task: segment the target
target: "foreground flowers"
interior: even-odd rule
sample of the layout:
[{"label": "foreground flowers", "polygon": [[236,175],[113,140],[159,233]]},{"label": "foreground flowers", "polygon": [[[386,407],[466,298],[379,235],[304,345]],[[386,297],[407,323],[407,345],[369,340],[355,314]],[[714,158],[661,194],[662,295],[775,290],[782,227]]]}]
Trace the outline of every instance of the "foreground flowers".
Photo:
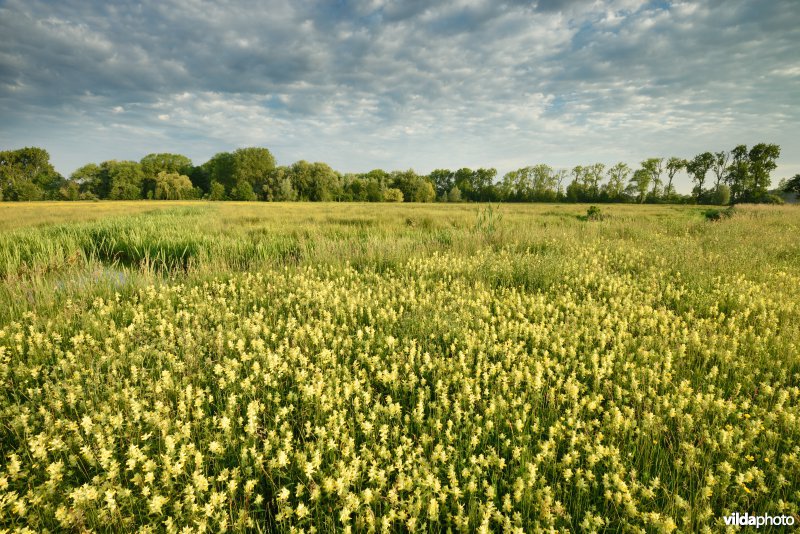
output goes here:
[{"label": "foreground flowers", "polygon": [[82,309],[76,304],[55,317],[28,316],[0,329],[1,429],[0,526],[13,530],[111,529],[129,531],[207,532],[275,529],[300,532],[425,530],[500,531],[713,531],[723,528],[722,516],[742,509],[775,515],[800,513],[800,367],[795,337],[800,311],[798,301],[771,295],[768,287],[798,287],[798,276],[776,271],[757,283],[740,276],[698,289],[662,262],[646,262],[637,252],[599,246],[579,248],[551,282],[539,284],[544,258],[535,252],[486,249],[475,255],[436,254],[381,273],[347,267],[305,267],[236,276],[197,284],[148,287],[131,299],[96,300]]}]

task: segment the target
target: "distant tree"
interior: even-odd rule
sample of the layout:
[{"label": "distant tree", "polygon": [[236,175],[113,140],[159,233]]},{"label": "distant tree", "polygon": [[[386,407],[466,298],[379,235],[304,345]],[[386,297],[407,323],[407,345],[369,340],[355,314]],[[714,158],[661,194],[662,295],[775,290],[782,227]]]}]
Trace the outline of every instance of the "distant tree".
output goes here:
[{"label": "distant tree", "polygon": [[191,181],[188,176],[173,172],[160,171],[156,177],[155,182],[155,189],[152,197],[159,200],[176,200],[185,199],[193,196],[193,187]]},{"label": "distant tree", "polygon": [[704,193],[704,185],[707,173],[714,163],[714,155],[709,152],[705,152],[696,156],[686,164],[686,170],[696,184],[693,191],[695,197],[699,202]]},{"label": "distant tree", "polygon": [[457,203],[462,201],[461,191],[454,184],[450,190],[447,195],[447,201],[450,202]]},{"label": "distant tree", "polygon": [[404,196],[404,201],[409,202],[432,202],[436,197],[436,193],[433,186],[426,177],[416,174],[412,169],[405,171],[396,171],[391,174],[391,187],[401,190]]},{"label": "distant tree", "polygon": [[744,200],[747,193],[751,189],[748,150],[746,145],[737,145],[731,152],[730,164],[728,166],[724,180],[729,185],[731,192],[731,199],[734,203]]},{"label": "distant tree", "polygon": [[182,175],[189,175],[193,169],[192,161],[187,157],[179,154],[165,153],[153,153],[147,155],[140,160],[140,163],[143,175],[143,198],[156,197],[155,191],[156,187],[156,179],[160,172]]},{"label": "distant tree", "polygon": [[749,170],[752,177],[752,190],[749,196],[755,201],[760,201],[766,197],[771,183],[771,172],[777,168],[776,162],[780,155],[781,150],[779,145],[775,144],[759,143],[751,148],[748,154],[749,166]]},{"label": "distant tree", "polygon": [[234,178],[234,157],[232,153],[226,152],[221,152],[216,154],[202,166],[204,173],[208,175],[209,187],[213,187],[213,183],[217,183],[223,186],[225,193],[230,192],[236,184]]},{"label": "distant tree", "polygon": [[243,182],[248,182],[253,190],[263,191],[263,186],[268,183],[275,167],[275,160],[269,149],[258,147],[249,147],[236,149],[232,155],[231,178],[232,183],[237,185]]},{"label": "distant tree", "polygon": [[92,195],[97,198],[107,198],[110,190],[110,185],[108,182],[108,176],[99,165],[91,163],[81,167],[74,171],[70,177],[71,181],[78,184],[80,193]]},{"label": "distant tree", "polygon": [[662,194],[661,189],[662,182],[661,177],[663,169],[664,158],[649,158],[641,163],[641,167],[645,170],[650,173],[652,190],[651,190],[650,195],[654,200],[658,199]]},{"label": "distant tree", "polygon": [[79,184],[74,181],[67,181],[59,190],[59,197],[61,200],[72,201],[76,201],[80,199],[80,189]]},{"label": "distant tree", "polygon": [[638,168],[633,174],[630,180],[630,185],[632,186],[632,190],[636,197],[639,203],[644,203],[647,197],[647,193],[649,189],[652,178],[652,174],[647,170],[643,168]]},{"label": "distant tree", "polygon": [[389,188],[384,191],[384,201],[389,202],[403,202],[404,198],[403,192],[399,189],[393,188]]},{"label": "distant tree", "polygon": [[293,164],[288,170],[288,176],[290,177],[291,183],[300,200],[315,201],[327,201],[334,200],[339,191],[339,177],[331,167],[324,163],[312,163],[302,160]]},{"label": "distant tree", "polygon": [[793,175],[793,177],[782,184],[782,190],[787,193],[793,193],[800,196],[800,174]]},{"label": "distant tree", "polygon": [[245,179],[241,179],[233,188],[230,195],[232,200],[241,201],[253,201],[257,200],[257,197],[250,182]]},{"label": "distant tree", "polygon": [[102,180],[108,184],[108,198],[114,200],[133,200],[142,198],[142,191],[143,173],[140,164],[135,161],[122,161],[113,160],[103,162],[100,167],[103,176]]},{"label": "distant tree", "polygon": [[604,195],[606,199],[613,202],[622,200],[625,187],[625,185],[631,173],[630,167],[626,163],[620,162],[607,170],[608,181],[604,187]]},{"label": "distant tree", "polygon": [[208,195],[208,200],[215,201],[221,201],[226,199],[226,193],[224,185],[215,181],[211,183],[210,188]]},{"label": "distant tree", "polygon": [[670,198],[675,195],[675,190],[673,186],[673,182],[674,178],[679,172],[685,168],[688,162],[682,158],[674,157],[670,157],[666,164],[666,169],[668,180],[667,186],[664,191],[664,197]]},{"label": "distant tree", "polygon": [[450,169],[437,169],[428,174],[428,179],[434,186],[437,198],[447,197],[449,193],[455,185],[454,174]]},{"label": "distant tree", "polygon": [[421,183],[416,189],[414,193],[413,200],[415,202],[420,202],[424,203],[431,202],[435,201],[436,197],[435,190],[433,186],[427,179],[423,178]]},{"label": "distant tree", "polygon": [[366,193],[366,200],[369,202],[380,202],[384,200],[384,188],[383,183],[377,180],[367,179],[365,178],[366,183],[365,187]]},{"label": "distant tree", "polygon": [[731,153],[723,150],[724,151],[714,152],[714,158],[711,169],[715,177],[714,190],[718,189],[723,182],[727,170],[731,155]]},{"label": "distant tree", "polygon": [[720,184],[713,189],[711,196],[711,203],[718,205],[726,205],[730,203],[730,199],[731,195],[729,186],[723,183],[724,184]]},{"label": "distant tree", "polygon": [[17,150],[0,151],[0,189],[5,200],[39,200],[43,198],[57,198],[59,189],[65,181],[55,170],[49,161],[50,155],[45,149],[34,147],[28,147]]}]

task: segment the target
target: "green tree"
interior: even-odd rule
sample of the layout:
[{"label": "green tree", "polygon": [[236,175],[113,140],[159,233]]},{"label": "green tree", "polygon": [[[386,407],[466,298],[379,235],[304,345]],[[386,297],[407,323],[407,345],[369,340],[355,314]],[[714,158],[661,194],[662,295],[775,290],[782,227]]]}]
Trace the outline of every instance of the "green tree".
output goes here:
[{"label": "green tree", "polygon": [[638,168],[633,174],[630,180],[630,184],[635,195],[636,195],[638,203],[644,203],[647,197],[647,193],[649,189],[652,178],[652,174],[647,170],[643,168]]},{"label": "green tree", "polygon": [[214,155],[210,160],[203,164],[203,171],[207,174],[210,188],[216,183],[223,187],[226,194],[231,191],[236,184],[233,177],[234,171],[234,157],[232,153],[226,152],[221,152]]},{"label": "green tree", "polygon": [[608,181],[604,187],[603,196],[608,200],[612,202],[622,200],[626,183],[631,173],[630,167],[625,162],[619,162],[607,170]]},{"label": "green tree", "polygon": [[714,158],[711,169],[715,177],[714,190],[718,189],[723,182],[727,170],[731,155],[731,153],[723,150],[724,151],[714,152]]},{"label": "green tree", "polygon": [[338,174],[331,167],[324,163],[312,163],[302,160],[293,164],[288,171],[293,188],[297,191],[298,198],[301,200],[314,201],[327,201],[334,200],[340,191]]},{"label": "green tree", "polygon": [[746,145],[737,145],[731,152],[731,160],[726,172],[725,181],[729,186],[731,191],[731,199],[734,203],[745,199],[747,192],[751,190],[750,179],[750,164],[748,156],[748,150]]},{"label": "green tree", "polygon": [[191,181],[188,176],[173,172],[160,171],[156,177],[153,198],[160,200],[176,200],[190,198],[193,194],[193,187]]},{"label": "green tree", "polygon": [[403,193],[400,189],[394,188],[389,188],[384,191],[384,201],[389,202],[403,202],[404,198]]},{"label": "green tree", "polygon": [[705,190],[704,185],[708,171],[710,170],[714,163],[714,155],[709,152],[704,152],[696,156],[686,164],[686,170],[696,184],[693,190],[693,195],[698,202],[702,201]]},{"label": "green tree", "polygon": [[428,180],[434,185],[437,198],[444,198],[446,199],[449,193],[455,185],[454,174],[450,169],[434,169],[428,176]]},{"label": "green tree", "polygon": [[787,193],[793,193],[800,196],[800,174],[796,174],[789,180],[782,184],[782,190]]},{"label": "green tree", "polygon": [[453,185],[446,197],[448,202],[458,203],[462,201],[461,191],[459,190],[457,186]]},{"label": "green tree", "polygon": [[58,191],[64,182],[63,178],[56,172],[49,160],[49,154],[45,149],[34,147],[27,147],[22,149],[7,151],[0,151],[0,189],[5,200],[39,200],[46,197],[51,198],[57,198]]},{"label": "green tree", "polygon": [[662,182],[661,177],[663,169],[664,158],[649,158],[641,163],[641,167],[650,173],[652,189],[650,195],[653,200],[657,200],[662,194],[661,189]]},{"label": "green tree", "polygon": [[231,199],[238,201],[253,201],[257,200],[257,197],[250,182],[242,178],[234,187],[231,192]]},{"label": "green tree", "polygon": [[253,190],[262,191],[264,185],[270,183],[270,179],[275,167],[275,160],[269,149],[258,147],[249,147],[235,150],[232,155],[231,182],[237,185],[243,182],[248,182]]},{"label": "green tree", "polygon": [[75,201],[80,199],[80,189],[79,184],[73,181],[68,181],[59,189],[59,196],[61,200],[71,201]]},{"label": "green tree", "polygon": [[436,197],[436,193],[433,186],[426,177],[416,174],[412,169],[405,171],[396,171],[391,174],[391,186],[402,191],[406,202],[432,202]]},{"label": "green tree", "polygon": [[143,175],[143,197],[146,198],[156,197],[155,191],[156,187],[157,176],[162,172],[181,175],[188,175],[192,173],[193,167],[192,161],[184,155],[168,153],[153,153],[147,155],[140,160],[140,163]]},{"label": "green tree", "polygon": [[779,158],[781,150],[779,145],[775,144],[759,143],[751,148],[748,154],[749,166],[752,188],[748,197],[755,201],[760,201],[768,195],[768,191],[771,184],[771,172],[777,168],[777,159]]},{"label": "green tree", "polygon": [[107,175],[99,165],[93,163],[89,163],[75,170],[70,177],[71,181],[77,183],[81,194],[90,194],[97,198],[107,198],[110,188]]},{"label": "green tree", "polygon": [[668,180],[667,186],[664,191],[664,197],[670,198],[674,196],[675,192],[673,185],[674,178],[679,172],[685,168],[688,162],[684,159],[676,157],[670,157],[666,164],[666,169]]},{"label": "green tree", "polygon": [[225,200],[226,196],[225,186],[219,182],[213,181],[210,186],[208,196],[208,200],[213,201],[220,201]]},{"label": "green tree", "polygon": [[108,182],[108,198],[114,200],[133,200],[142,198],[142,191],[143,173],[140,164],[134,161],[122,161],[112,160],[101,163],[101,172],[104,176],[103,180]]}]

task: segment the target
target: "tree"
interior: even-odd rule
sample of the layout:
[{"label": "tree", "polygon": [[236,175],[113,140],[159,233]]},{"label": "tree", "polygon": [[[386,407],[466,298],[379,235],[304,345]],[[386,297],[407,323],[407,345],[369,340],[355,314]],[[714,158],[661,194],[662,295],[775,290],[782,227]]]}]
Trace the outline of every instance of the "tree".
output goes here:
[{"label": "tree", "polygon": [[68,181],[60,188],[59,192],[59,196],[61,200],[71,201],[75,201],[80,199],[80,189],[79,184],[73,181]]},{"label": "tree", "polygon": [[700,201],[704,191],[704,185],[707,173],[714,163],[714,155],[709,152],[705,152],[696,156],[686,164],[686,170],[696,184],[693,193],[696,200]]},{"label": "tree", "polygon": [[612,201],[618,201],[622,199],[625,187],[625,183],[629,178],[631,171],[630,167],[625,162],[620,162],[607,170],[608,181],[604,187],[604,195],[607,200]]},{"label": "tree", "polygon": [[674,195],[675,191],[673,187],[673,182],[674,178],[679,172],[685,168],[688,162],[684,159],[676,157],[670,157],[666,164],[666,168],[668,180],[667,186],[664,192],[664,196],[668,198],[672,197]]},{"label": "tree", "polygon": [[223,201],[226,197],[225,187],[220,183],[215,181],[211,183],[208,195],[208,200],[213,201]]},{"label": "tree", "polygon": [[250,182],[245,179],[240,179],[231,192],[231,199],[238,201],[253,201],[257,200],[257,197]]},{"label": "tree", "polygon": [[221,152],[214,155],[210,160],[203,164],[203,168],[208,177],[211,188],[215,182],[223,186],[225,193],[230,192],[236,184],[233,177],[234,169],[234,158],[232,153],[226,152]]},{"label": "tree", "polygon": [[97,198],[107,198],[110,187],[107,174],[97,164],[91,163],[81,167],[73,172],[70,178],[72,182],[77,183],[81,194],[90,194]]},{"label": "tree", "polygon": [[102,179],[108,183],[108,198],[114,200],[133,200],[142,198],[142,189],[143,175],[140,164],[134,161],[120,161],[112,160],[101,163],[101,173],[106,176]]},{"label": "tree", "polygon": [[337,174],[331,167],[324,163],[310,163],[303,160],[294,163],[288,170],[288,174],[292,185],[300,200],[315,201],[329,201],[334,199],[339,190],[339,178]]},{"label": "tree", "polygon": [[790,180],[786,181],[783,185],[782,190],[787,193],[793,193],[800,196],[800,174],[795,174]]},{"label": "tree", "polygon": [[641,167],[645,170],[650,173],[652,188],[650,195],[654,200],[661,196],[660,188],[662,183],[661,178],[663,171],[663,166],[664,158],[649,158],[641,163]]},{"label": "tree", "polygon": [[781,150],[779,145],[775,144],[759,143],[751,148],[748,154],[749,164],[749,169],[751,176],[752,190],[750,193],[750,198],[755,201],[760,201],[766,197],[771,183],[771,172],[777,168],[776,160],[779,158]]},{"label": "tree", "polygon": [[714,186],[715,190],[719,188],[722,183],[726,173],[731,155],[730,152],[724,151],[714,152],[714,159],[711,168],[715,176],[715,184]]},{"label": "tree", "polygon": [[5,200],[38,200],[46,197],[51,198],[57,198],[60,187],[64,184],[64,180],[54,169],[49,160],[49,154],[45,149],[34,147],[28,147],[10,151],[0,151],[0,189]]},{"label": "tree", "polygon": [[630,183],[632,187],[632,191],[636,194],[639,203],[644,203],[647,196],[647,192],[650,186],[650,183],[652,179],[652,175],[648,170],[641,168],[635,171],[630,179]]},{"label": "tree", "polygon": [[188,198],[193,195],[193,187],[191,181],[188,176],[173,172],[160,171],[156,177],[155,182],[155,188],[153,194],[153,198],[160,200],[178,200]]},{"label": "tree", "polygon": [[389,202],[403,202],[404,198],[403,192],[399,189],[393,188],[389,188],[384,191],[384,201]]},{"label": "tree", "polygon": [[155,193],[157,177],[161,172],[180,175],[187,175],[192,172],[193,166],[191,160],[187,157],[179,154],[165,153],[153,153],[147,155],[140,160],[140,163],[143,175],[143,198],[156,197]]},{"label": "tree", "polygon": [[423,178],[421,183],[416,189],[414,193],[413,200],[415,202],[420,202],[424,203],[431,202],[435,201],[436,197],[435,190],[433,186],[428,180]]},{"label": "tree", "polygon": [[241,182],[246,182],[251,185],[251,190],[263,191],[264,184],[268,183],[271,175],[275,167],[275,160],[269,149],[258,147],[249,147],[235,150],[232,155],[231,176],[231,181],[238,186]]},{"label": "tree", "polygon": [[416,174],[412,169],[405,171],[396,171],[391,174],[391,186],[402,191],[406,202],[432,202],[436,197],[436,193],[434,188],[427,178]]},{"label": "tree", "polygon": [[435,169],[428,176],[428,180],[433,184],[435,189],[437,198],[445,198],[445,200],[455,184],[454,179],[454,173],[448,169]]},{"label": "tree", "polygon": [[455,203],[462,201],[461,192],[455,184],[450,190],[447,195],[447,201]]},{"label": "tree", "polygon": [[731,191],[731,199],[734,203],[743,200],[750,189],[750,173],[749,168],[750,164],[748,156],[748,150],[746,145],[737,145],[731,152],[731,161],[726,171],[725,180],[729,186]]}]

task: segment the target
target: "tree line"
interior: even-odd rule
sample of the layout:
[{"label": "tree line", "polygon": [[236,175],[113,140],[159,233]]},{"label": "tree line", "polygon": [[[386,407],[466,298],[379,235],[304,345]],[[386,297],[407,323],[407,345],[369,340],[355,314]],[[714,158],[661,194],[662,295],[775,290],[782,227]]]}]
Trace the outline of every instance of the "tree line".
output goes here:
[{"label": "tree line", "polygon": [[[730,151],[704,152],[692,158],[647,158],[635,169],[621,162],[609,167],[601,163],[574,166],[571,170],[554,168],[544,164],[523,167],[509,172],[499,179],[495,168],[437,169],[424,176],[413,171],[388,171],[377,169],[364,173],[339,173],[324,163],[302,161],[279,167],[268,148],[250,147],[219,153],[198,167],[185,155],[166,153],[149,154],[137,162],[112,160],[84,165],[66,179],[54,170],[46,150],[35,147],[0,152],[0,200],[19,201],[46,200],[80,200],[191,199],[261,201],[474,202],[606,202],[727,204],[741,202],[780,202],[780,197],[770,194],[771,174],[777,166],[780,148],[777,144],[759,143],[750,148],[740,144]],[[681,172],[688,174],[694,185],[691,195],[678,194],[674,187],[674,179]],[[787,191],[800,191],[800,174],[780,185]]]}]

